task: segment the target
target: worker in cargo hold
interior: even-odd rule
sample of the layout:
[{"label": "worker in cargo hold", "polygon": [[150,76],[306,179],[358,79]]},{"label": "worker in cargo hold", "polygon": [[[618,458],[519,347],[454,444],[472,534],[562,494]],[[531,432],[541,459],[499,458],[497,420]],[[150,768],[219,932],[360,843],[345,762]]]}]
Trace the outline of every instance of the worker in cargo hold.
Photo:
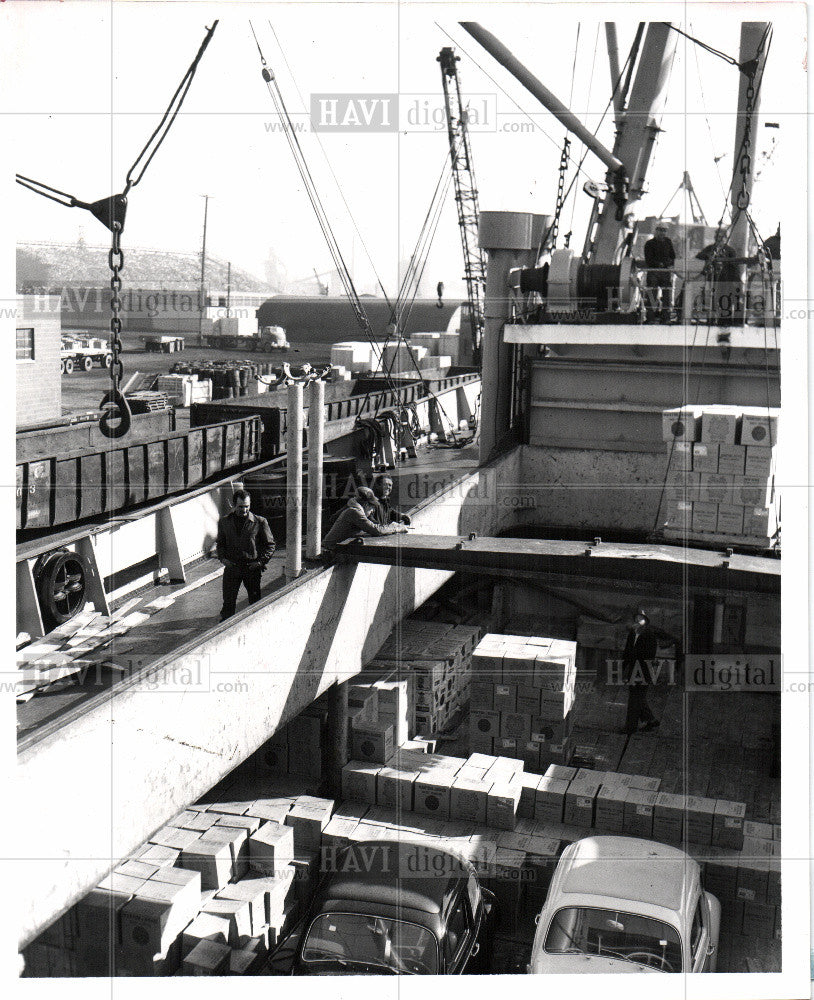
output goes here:
[{"label": "worker in cargo hold", "polygon": [[393,480],[386,476],[377,476],[374,480],[372,488],[375,495],[376,507],[374,519],[381,526],[396,523],[410,526],[411,522],[409,515],[403,514],[389,505],[389,500],[393,490]]},{"label": "worker in cargo hold", "polygon": [[366,487],[360,487],[339,513],[322,542],[323,554],[329,560],[337,545],[350,539],[366,536],[376,537],[396,533],[407,532],[407,527],[402,524],[379,524],[376,519],[377,513],[377,499],[372,490]]},{"label": "worker in cargo hold", "polygon": [[649,731],[657,727],[659,723],[648,704],[647,697],[649,687],[654,680],[651,672],[652,662],[656,656],[658,647],[656,636],[650,625],[648,616],[645,611],[639,610],[635,617],[634,624],[628,633],[622,659],[623,671],[628,687],[628,699],[626,723],[623,731],[628,734],[635,733],[643,723],[643,731]]},{"label": "worker in cargo hold", "polygon": [[259,600],[262,573],[274,553],[276,545],[268,523],[264,517],[252,513],[250,496],[244,488],[233,493],[233,510],[218,521],[217,558],[224,564],[223,583],[223,605],[220,616],[222,622],[234,614],[238,594],[241,584],[245,586],[250,604]]},{"label": "worker in cargo hold", "polygon": [[655,226],[655,235],[644,244],[644,256],[647,269],[647,299],[646,308],[648,321],[654,319],[659,309],[661,322],[670,322],[673,306],[673,290],[675,251],[672,242],[667,235],[667,226],[661,223]]}]

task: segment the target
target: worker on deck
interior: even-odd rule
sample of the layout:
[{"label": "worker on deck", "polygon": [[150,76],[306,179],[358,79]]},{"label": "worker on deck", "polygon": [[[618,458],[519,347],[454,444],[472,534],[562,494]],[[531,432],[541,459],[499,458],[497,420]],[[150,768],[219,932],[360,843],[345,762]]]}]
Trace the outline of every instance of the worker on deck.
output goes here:
[{"label": "worker on deck", "polygon": [[373,482],[372,489],[375,496],[376,506],[373,519],[381,526],[395,523],[410,526],[411,522],[409,515],[402,513],[389,505],[389,499],[393,490],[393,480],[386,476],[377,476]]},{"label": "worker on deck", "polygon": [[672,242],[667,235],[667,226],[660,222],[655,228],[655,235],[644,244],[644,254],[647,270],[647,319],[651,320],[655,318],[657,310],[657,299],[660,310],[661,322],[669,322],[672,314],[673,306],[673,270],[675,263],[675,251]]},{"label": "worker on deck", "polygon": [[639,728],[639,724],[643,723],[643,731],[649,731],[657,727],[659,723],[649,706],[647,700],[648,688],[654,679],[651,671],[652,661],[656,656],[658,648],[656,636],[649,623],[649,618],[644,610],[639,610],[635,617],[633,626],[628,633],[622,659],[622,665],[628,688],[628,700],[626,721],[623,732],[633,735]]},{"label": "worker on deck", "polygon": [[780,261],[781,240],[780,231],[780,223],[775,234],[765,240],[763,245],[768,254],[769,254],[772,261]]},{"label": "worker on deck", "polygon": [[408,531],[404,524],[391,524],[381,525],[376,521],[377,501],[374,492],[368,487],[359,487],[355,495],[349,499],[346,505],[339,513],[322,542],[323,556],[324,561],[329,563],[337,545],[348,540],[365,536],[375,537]]},{"label": "worker on deck", "polygon": [[233,510],[218,521],[217,558],[224,564],[223,583],[223,604],[219,620],[224,621],[235,613],[236,601],[241,584],[245,585],[250,605],[260,598],[261,577],[276,548],[275,541],[267,521],[263,516],[252,514],[250,495],[245,489],[238,489],[232,494]]},{"label": "worker on deck", "polygon": [[727,242],[725,230],[720,226],[716,231],[714,242],[696,254],[696,258],[705,262],[703,272],[712,286],[713,315],[717,318],[727,320],[733,319],[742,307],[741,299],[742,287],[741,280],[743,265],[733,262],[737,255]]}]

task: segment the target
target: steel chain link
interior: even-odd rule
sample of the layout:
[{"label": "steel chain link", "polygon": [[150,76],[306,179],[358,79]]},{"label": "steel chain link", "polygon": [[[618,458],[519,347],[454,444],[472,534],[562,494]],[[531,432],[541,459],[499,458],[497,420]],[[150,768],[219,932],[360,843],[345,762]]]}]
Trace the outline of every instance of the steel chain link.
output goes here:
[{"label": "steel chain link", "polygon": [[110,284],[112,292],[110,303],[111,308],[110,337],[111,361],[111,380],[113,389],[119,392],[124,372],[123,364],[120,357],[123,347],[121,339],[122,324],[120,315],[122,307],[121,293],[122,283],[120,272],[124,266],[124,256],[121,246],[121,237],[122,227],[120,223],[114,221],[112,245],[108,258],[109,267],[112,273]]},{"label": "steel chain link", "polygon": [[739,211],[744,211],[749,207],[750,197],[747,187],[747,178],[751,175],[752,165],[752,121],[756,96],[755,81],[760,63],[768,36],[768,32],[764,32],[757,50],[755,58],[751,65],[746,92],[745,120],[739,167],[739,171],[741,179],[741,187],[736,199],[736,206]]},{"label": "steel chain link", "polygon": [[554,217],[550,228],[549,237],[550,244],[553,248],[557,241],[560,217],[564,202],[564,197],[565,179],[568,165],[570,148],[571,145],[570,138],[566,136],[563,146],[559,169],[557,196]]}]

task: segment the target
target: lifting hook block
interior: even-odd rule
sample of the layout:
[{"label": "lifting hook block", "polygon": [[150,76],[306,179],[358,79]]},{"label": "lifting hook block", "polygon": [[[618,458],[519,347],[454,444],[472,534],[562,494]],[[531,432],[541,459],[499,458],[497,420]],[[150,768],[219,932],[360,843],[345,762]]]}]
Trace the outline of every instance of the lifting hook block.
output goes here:
[{"label": "lifting hook block", "polygon": [[123,437],[130,429],[132,421],[131,411],[126,399],[118,389],[112,389],[106,393],[100,404],[99,408],[102,412],[99,424],[100,430],[105,437],[115,439]]}]

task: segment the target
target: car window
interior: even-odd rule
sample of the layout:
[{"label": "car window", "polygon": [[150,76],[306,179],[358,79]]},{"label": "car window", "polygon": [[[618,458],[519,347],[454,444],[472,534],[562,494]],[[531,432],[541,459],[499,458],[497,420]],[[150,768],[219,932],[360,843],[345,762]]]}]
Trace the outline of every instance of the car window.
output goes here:
[{"label": "car window", "polygon": [[458,895],[457,900],[453,906],[448,917],[444,944],[447,963],[449,965],[458,959],[467,940],[470,921],[467,895],[463,892]]},{"label": "car window", "polygon": [[629,912],[588,907],[567,907],[557,911],[547,931],[544,948],[546,952],[558,954],[587,954],[633,962],[666,972],[682,972],[681,942],[676,929],[660,920]]},{"label": "car window", "polygon": [[303,963],[333,962],[341,966],[354,966],[381,967],[395,972],[413,974],[436,974],[438,970],[438,951],[436,938],[428,929],[407,921],[365,914],[339,913],[325,913],[318,916],[310,925],[301,953]]}]

